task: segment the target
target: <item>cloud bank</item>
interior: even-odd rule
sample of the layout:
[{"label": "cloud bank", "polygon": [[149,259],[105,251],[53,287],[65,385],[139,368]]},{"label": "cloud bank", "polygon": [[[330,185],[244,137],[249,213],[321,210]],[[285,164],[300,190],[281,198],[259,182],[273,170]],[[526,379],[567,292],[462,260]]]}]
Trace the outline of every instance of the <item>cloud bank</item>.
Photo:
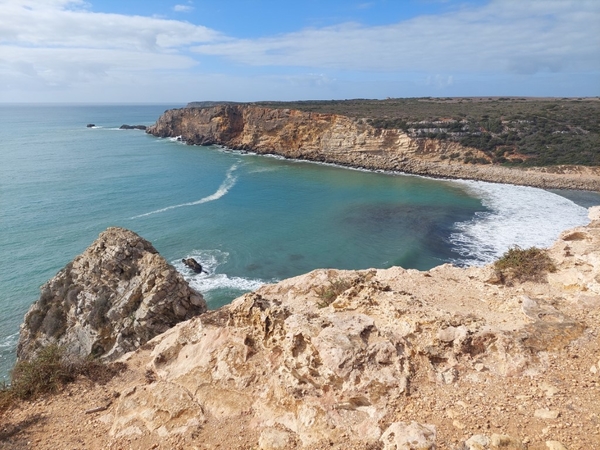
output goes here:
[{"label": "cloud bank", "polygon": [[[285,86],[295,89],[287,94],[289,98],[322,97],[326,98],[360,96],[361,88],[366,93],[390,92],[408,96],[413,91],[399,92],[400,86],[422,86],[422,92],[465,95],[466,80],[480,79],[506,94],[524,95],[515,86],[516,81],[533,86],[542,85],[560,96],[567,95],[560,85],[577,85],[588,95],[600,95],[600,2],[593,0],[530,0],[525,2],[494,0],[480,6],[457,6],[437,15],[424,15],[385,25],[369,26],[358,23],[342,23],[335,26],[294,30],[287,33],[248,39],[227,35],[207,26],[159,17],[93,12],[92,5],[81,0],[0,0],[0,101],[18,101],[28,95],[47,96],[48,90],[58,92],[52,99],[74,100],[74,96],[86,96],[86,85],[92,90],[106,89],[106,101],[134,100],[120,97],[129,83],[132,92],[141,89],[160,90],[178,98],[226,98],[244,100],[268,98],[285,92]],[[233,92],[239,95],[240,89],[253,89],[254,98],[232,98]],[[194,8],[188,3],[173,6],[173,12],[188,13]],[[368,82],[380,82],[381,90],[364,89]],[[225,84],[233,82],[242,84],[235,87]]]}]

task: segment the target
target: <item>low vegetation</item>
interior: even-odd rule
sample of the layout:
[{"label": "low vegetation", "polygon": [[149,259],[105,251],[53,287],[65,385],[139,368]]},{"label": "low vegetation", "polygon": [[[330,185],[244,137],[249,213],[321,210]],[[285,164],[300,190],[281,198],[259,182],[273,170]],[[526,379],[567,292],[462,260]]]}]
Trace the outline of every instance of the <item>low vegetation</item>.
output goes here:
[{"label": "low vegetation", "polygon": [[16,364],[11,375],[11,384],[0,387],[0,412],[7,408],[16,400],[32,400],[44,394],[57,392],[65,384],[75,381],[79,376],[83,376],[95,382],[104,384],[126,367],[122,363],[106,364],[94,359],[74,360],[67,357],[62,347],[53,344],[41,349],[31,361],[21,361]]},{"label": "low vegetation", "polygon": [[317,304],[321,308],[328,306],[336,300],[338,296],[344,292],[348,289],[353,285],[352,281],[339,278],[335,278],[337,279],[330,280],[327,285],[323,286],[319,286],[315,291],[321,301]]},{"label": "low vegetation", "polygon": [[494,267],[502,282],[508,284],[515,280],[522,282],[526,281],[543,282],[548,272],[553,272],[557,269],[545,250],[534,247],[525,249],[515,246],[506,251],[501,258],[494,263]]},{"label": "low vegetation", "polygon": [[263,107],[296,109],[309,112],[336,113],[363,120],[375,127],[401,129],[416,139],[436,139],[452,141],[481,150],[486,153],[487,158],[476,158],[464,157],[464,163],[490,163],[508,166],[600,165],[600,98],[522,98],[494,97],[472,98],[428,98],[417,98],[374,100],[361,99],[337,101],[260,102],[255,104]]}]

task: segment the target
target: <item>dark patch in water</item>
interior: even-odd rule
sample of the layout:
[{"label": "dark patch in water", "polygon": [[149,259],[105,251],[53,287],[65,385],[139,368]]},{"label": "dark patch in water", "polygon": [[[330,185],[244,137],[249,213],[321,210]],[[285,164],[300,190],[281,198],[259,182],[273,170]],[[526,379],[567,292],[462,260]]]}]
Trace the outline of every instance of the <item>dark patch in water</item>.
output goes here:
[{"label": "dark patch in water", "polygon": [[449,247],[449,236],[455,231],[455,223],[470,220],[474,213],[473,208],[456,204],[446,206],[432,205],[398,204],[365,204],[346,209],[339,218],[342,225],[360,238],[390,241],[390,245],[400,237],[409,235],[415,246],[396,249],[397,254],[390,259],[391,265],[399,265],[407,268],[428,269],[435,265],[448,261],[457,259],[461,257]]},{"label": "dark patch in water", "polygon": [[251,271],[251,272],[254,271],[261,269],[263,266],[259,264],[255,263],[253,263],[246,266],[246,270]]},{"label": "dark patch in water", "polygon": [[300,254],[290,254],[289,256],[289,260],[292,261],[296,261],[304,259],[304,255]]}]

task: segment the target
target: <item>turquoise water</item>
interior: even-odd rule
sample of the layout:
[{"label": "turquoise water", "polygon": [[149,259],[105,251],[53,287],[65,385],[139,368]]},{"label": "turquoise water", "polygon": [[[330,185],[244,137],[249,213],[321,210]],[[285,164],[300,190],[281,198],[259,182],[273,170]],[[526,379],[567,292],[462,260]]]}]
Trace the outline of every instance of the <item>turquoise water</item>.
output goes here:
[{"label": "turquoise water", "polygon": [[[356,269],[401,265],[408,268],[427,269],[444,262],[478,264],[489,261],[513,244],[548,245],[562,229],[587,222],[585,209],[564,196],[536,189],[463,181],[438,181],[418,177],[375,173],[234,152],[215,147],[192,147],[167,139],[158,139],[136,130],[118,130],[121,123],[151,125],[165,109],[181,105],[136,106],[0,106],[0,309],[0,382],[13,364],[18,328],[28,307],[38,298],[40,286],[89,245],[109,225],[129,228],[146,238],[204,295],[212,309],[257,286],[325,267]],[[178,262],[189,255],[201,261],[210,274],[194,275]],[[600,195],[567,193],[579,204],[600,204]],[[87,128],[86,123],[95,123],[97,128]]]}]

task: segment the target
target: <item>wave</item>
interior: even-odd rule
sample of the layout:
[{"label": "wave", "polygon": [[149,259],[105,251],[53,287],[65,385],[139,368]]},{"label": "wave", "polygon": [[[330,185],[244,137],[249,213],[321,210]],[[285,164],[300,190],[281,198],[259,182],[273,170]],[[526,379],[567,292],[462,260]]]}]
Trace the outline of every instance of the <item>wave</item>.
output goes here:
[{"label": "wave", "polygon": [[456,232],[451,234],[450,241],[455,251],[461,255],[461,259],[452,261],[460,265],[483,265],[494,261],[511,247],[517,245],[523,248],[535,246],[544,248],[552,245],[563,230],[587,224],[589,220],[587,216],[588,210],[559,195],[538,188],[490,183],[479,181],[457,180],[451,182],[461,184],[470,192],[481,199],[483,206],[488,207],[488,212],[477,212],[472,220],[455,224]]},{"label": "wave", "polygon": [[193,206],[209,202],[220,199],[229,192],[232,187],[237,183],[237,177],[234,173],[238,166],[238,163],[235,163],[227,170],[225,179],[221,184],[215,193],[196,201],[183,203],[170,206],[132,217],[129,219],[131,220],[179,208],[189,206]]},{"label": "wave", "polygon": [[230,277],[226,274],[216,273],[218,267],[226,263],[230,254],[219,250],[195,250],[184,257],[186,258],[194,258],[199,262],[207,273],[197,274],[187,267],[181,260],[172,261],[171,264],[182,274],[184,278],[193,288],[202,293],[218,289],[229,289],[243,291],[252,291],[267,283],[266,281],[258,279],[252,279],[240,277]]},{"label": "wave", "polygon": [[15,347],[18,341],[19,334],[18,332],[4,338],[4,339],[0,340],[0,349],[9,348],[11,349]]}]

